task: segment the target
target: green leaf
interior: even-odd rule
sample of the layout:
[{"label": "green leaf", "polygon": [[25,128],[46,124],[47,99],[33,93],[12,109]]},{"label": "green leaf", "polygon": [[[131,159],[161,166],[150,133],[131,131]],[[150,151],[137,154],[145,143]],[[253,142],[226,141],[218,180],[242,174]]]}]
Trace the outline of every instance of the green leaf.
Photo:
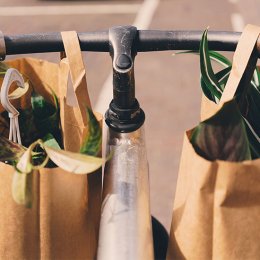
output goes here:
[{"label": "green leaf", "polygon": [[208,119],[202,122],[193,130],[191,138],[191,142],[194,148],[200,155],[209,160],[213,160],[238,161],[248,160],[251,159],[250,148],[245,126],[244,121],[234,100],[225,103],[219,111],[215,115]]},{"label": "green leaf", "polygon": [[221,89],[222,93],[224,89],[227,82],[228,78],[230,74],[231,68],[231,66],[227,67],[223,69],[217,73],[215,74],[217,75],[215,75],[221,87]]},{"label": "green leaf", "polygon": [[251,155],[252,155],[252,159],[255,159],[260,158],[260,139],[259,137],[253,129],[249,122],[248,122],[246,118],[243,118],[245,123],[247,134],[248,140],[249,140]]},{"label": "green leaf", "polygon": [[12,184],[12,196],[16,203],[23,205],[27,207],[31,207],[32,203],[32,175],[33,167],[31,163],[31,152],[29,148],[21,157],[15,168],[16,168],[15,172],[14,173]]},{"label": "green leaf", "polygon": [[53,91],[52,90],[53,96],[54,105],[49,102],[48,102],[40,95],[34,92],[32,95],[31,99],[33,116],[34,123],[36,127],[38,134],[38,138],[42,139],[45,135],[49,134],[49,133],[53,135],[58,142],[60,146],[62,146],[62,142],[60,126],[59,108],[58,101],[57,97]]},{"label": "green leaf", "polygon": [[200,43],[200,60],[201,76],[203,81],[211,93],[218,99],[220,99],[221,95],[221,87],[218,82],[216,78],[212,68],[209,54],[207,38],[207,34],[208,30],[206,29],[202,35],[202,39]]},{"label": "green leaf", "polygon": [[19,87],[15,89],[12,93],[8,95],[9,99],[17,99],[23,96],[24,95],[25,95],[29,88],[29,82],[27,81],[26,83],[25,81],[24,88]]},{"label": "green leaf", "polygon": [[[205,96],[210,100],[217,103],[222,94],[228,80],[230,74],[231,68],[231,62],[226,58],[222,55],[216,52],[209,51],[207,44],[207,29],[203,35],[201,42],[200,49],[201,71],[201,87]],[[243,99],[243,105],[240,109],[245,121],[245,125],[252,155],[252,158],[259,158],[260,150],[259,144],[260,128],[260,120],[258,120],[260,112],[260,73],[258,67],[256,67],[253,78],[251,82],[251,86],[249,87],[245,98],[238,92],[235,98],[239,105],[242,97]],[[214,75],[214,73],[210,63],[210,59],[214,60],[225,67],[225,68]],[[208,65],[208,72],[204,70]]]},{"label": "green leaf", "polygon": [[5,162],[7,161],[11,163],[12,164],[17,161],[26,150],[24,147],[18,144],[13,142],[2,136],[0,136],[0,160],[1,162]]},{"label": "green leaf", "polygon": [[[226,57],[219,53],[214,51],[208,50],[208,53],[211,60],[217,62],[219,64],[224,66],[225,67],[231,66],[232,64]],[[174,57],[174,55],[183,54],[194,54],[199,55],[199,51],[195,50],[191,50],[193,51],[184,51],[178,52],[173,54]]]},{"label": "green leaf", "polygon": [[0,75],[3,75],[4,76],[6,72],[10,67],[5,63],[4,62],[0,62]]},{"label": "green leaf", "polygon": [[30,149],[27,149],[23,154],[19,160],[16,166],[17,171],[21,173],[27,174],[32,172],[32,169],[33,167],[31,163],[31,153]]},{"label": "green leaf", "polygon": [[[260,145],[259,141],[260,131],[260,120],[257,120],[260,114],[260,93],[256,86],[255,87],[255,83],[252,79],[251,83],[251,87],[248,90],[247,97],[246,95],[247,102],[247,106],[246,113],[244,118],[247,134],[249,140],[252,159],[255,159],[260,157]],[[219,83],[225,87],[226,84],[230,73],[231,67],[228,67],[216,74],[217,80],[218,78]],[[236,96],[239,98],[239,95]]]},{"label": "green leaf", "polygon": [[209,51],[209,55],[211,60],[213,60],[219,64],[224,66],[225,67],[230,67],[232,65],[231,61],[221,54],[217,52],[213,51]]},{"label": "green leaf", "polygon": [[[24,109],[19,109],[20,116],[19,117],[19,121],[21,136],[22,141],[23,145],[28,146],[32,143],[39,139],[43,139],[48,133],[52,134],[62,148],[62,139],[60,125],[59,108],[57,96],[53,93],[53,97],[54,105],[48,102],[40,95],[34,92],[31,97],[31,101],[32,107]],[[7,113],[3,112],[2,116],[9,121]]]},{"label": "green leaf", "polygon": [[[33,180],[33,171],[38,170],[45,167],[50,159],[58,166],[63,169],[69,172],[77,174],[87,174],[93,172],[101,167],[103,163],[103,159],[101,158],[61,150],[58,144],[51,134],[50,134],[45,137],[45,140],[38,140],[33,143],[29,146],[27,150],[18,146],[20,153],[24,152],[15,166],[15,170],[13,178],[12,187],[12,195],[14,200],[19,204],[24,205],[27,207],[31,207],[33,200],[32,194],[33,186],[32,188]],[[46,153],[45,157],[39,153],[33,151],[38,147],[40,147]],[[41,163],[36,165],[32,162],[34,162],[33,157],[41,156]],[[2,139],[0,137],[0,142]]]},{"label": "green leaf", "polygon": [[19,122],[20,131],[21,135],[22,144],[27,147],[29,147],[31,143],[40,138],[39,133],[39,132],[36,127],[34,120],[34,118],[33,113],[31,108],[27,108],[29,109],[20,109],[18,110],[20,114],[18,118]]},{"label": "green leaf", "polygon": [[[59,150],[61,150],[61,148],[57,141],[56,140],[53,136],[52,134],[47,134],[43,139],[44,145],[45,145],[52,148]],[[53,162],[53,161],[49,160],[46,166],[46,168],[54,168],[58,166]],[[45,150],[44,152],[46,153]]]},{"label": "green leaf", "polygon": [[15,201],[19,204],[25,205],[27,207],[31,207],[33,200],[32,194],[33,172],[34,170],[38,170],[45,167],[50,157],[46,156],[45,156],[39,165],[35,165],[32,163],[34,154],[34,150],[37,146],[41,146],[43,149],[43,143],[41,140],[37,140],[28,147],[28,148],[23,154],[16,165],[15,166],[15,172],[13,177],[12,188],[12,195]]},{"label": "green leaf", "polygon": [[[227,81],[230,74],[231,66],[227,67],[215,74],[216,77],[221,87],[221,95],[223,91]],[[201,87],[205,96],[210,100],[216,103],[216,100],[214,95],[207,87],[205,83],[201,77]]]},{"label": "green leaf", "polygon": [[87,108],[88,116],[89,127],[89,131],[85,141],[83,143],[81,148],[80,149],[80,153],[87,154],[87,155],[96,156],[100,153],[101,149],[102,139],[102,130],[100,125],[91,109]]},{"label": "green leaf", "polygon": [[52,134],[47,134],[43,139],[44,145],[48,145],[46,146],[59,150],[61,149],[58,143],[55,138],[54,138]]},{"label": "green leaf", "polygon": [[31,101],[33,112],[37,120],[43,120],[47,118],[56,112],[56,108],[50,103],[46,101],[44,97],[35,92],[33,92],[31,97]]},{"label": "green leaf", "polygon": [[254,82],[256,86],[256,87],[260,92],[260,72],[258,67],[256,65],[256,68],[254,72],[253,79]]},{"label": "green leaf", "polygon": [[200,81],[201,87],[204,94],[208,99],[216,103],[215,97],[209,89],[206,84],[201,77]]},{"label": "green leaf", "polygon": [[253,87],[252,86],[249,90],[247,97],[247,113],[244,115],[246,119],[247,119],[254,130],[258,137],[260,136],[260,119],[259,121],[260,113],[260,96],[258,90]]},{"label": "green leaf", "polygon": [[87,174],[93,172],[101,167],[104,159],[100,158],[86,155],[62,150],[55,149],[45,144],[44,143],[44,148],[46,152],[49,157],[56,165],[65,170],[76,174]]},{"label": "green leaf", "polygon": [[248,101],[248,111],[247,115],[245,115],[248,121],[248,125],[252,126],[247,128],[249,140],[250,140],[251,147],[252,153],[253,158],[260,158],[260,123],[259,117],[260,113],[260,73],[258,67],[256,67],[256,69],[254,73],[255,77],[254,76],[254,81],[250,81],[252,86],[248,89],[247,97]]},{"label": "green leaf", "polygon": [[33,200],[33,194],[32,190],[33,182],[33,173],[26,174],[15,171],[13,176],[12,185],[12,195],[15,202],[19,204],[23,205],[28,208],[31,208]]}]

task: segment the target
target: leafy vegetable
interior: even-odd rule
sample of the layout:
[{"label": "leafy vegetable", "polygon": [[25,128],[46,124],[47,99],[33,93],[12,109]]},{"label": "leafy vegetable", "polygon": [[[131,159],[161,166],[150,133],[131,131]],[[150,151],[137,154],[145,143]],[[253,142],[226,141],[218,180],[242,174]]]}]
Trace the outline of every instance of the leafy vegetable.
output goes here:
[{"label": "leafy vegetable", "polygon": [[6,63],[2,62],[0,62],[0,77],[4,77],[4,76],[6,72],[9,68],[9,67]]},{"label": "leafy vegetable", "polygon": [[[27,207],[31,207],[33,200],[32,195],[34,171],[46,167],[59,167],[67,171],[77,174],[88,174],[100,168],[103,163],[103,158],[96,157],[101,153],[102,130],[93,112],[89,109],[86,110],[89,120],[89,128],[88,135],[80,150],[81,153],[74,153],[62,150],[63,145],[60,126],[59,107],[58,98],[52,90],[53,96],[53,102],[49,102],[42,96],[35,92],[32,93],[31,100],[31,108],[20,109],[19,123],[22,140],[24,146],[15,143],[0,135],[0,161],[6,163],[13,165],[15,170],[12,185],[12,194],[15,201]],[[9,99],[16,99],[22,96],[29,88],[29,83],[26,81],[24,89],[18,88],[9,95]],[[2,133],[9,128],[8,124],[9,120],[7,112],[3,112],[0,117],[0,128]],[[5,73],[8,68],[5,64],[0,62],[0,75]]]},{"label": "leafy vegetable", "polygon": [[[218,102],[226,85],[231,70],[232,64],[228,59],[221,54],[214,51],[210,51],[208,48],[207,37],[207,30],[205,30],[202,36],[199,52],[197,51],[190,51],[180,52],[176,54],[189,53],[200,54],[201,78],[201,87],[204,94],[208,99],[218,104]],[[260,73],[258,67],[256,67],[254,73],[251,83],[246,93],[236,93],[235,100],[238,104],[240,104],[243,99],[243,106],[240,105],[240,111],[241,117],[244,123],[244,127],[246,130],[248,140],[252,159],[260,158],[260,122],[259,118],[260,112]],[[216,73],[214,73],[211,63],[211,60],[216,62],[224,67],[224,68]],[[207,141],[215,143],[216,139],[218,141],[215,137],[211,136]],[[204,128],[198,127],[194,133],[196,133]],[[193,143],[194,147],[197,144]],[[195,142],[196,138],[192,140]]]},{"label": "leafy vegetable", "polygon": [[80,150],[81,153],[89,155],[96,156],[100,153],[101,149],[102,137],[102,130],[100,125],[96,118],[91,109],[87,108],[88,118],[89,123],[88,128],[89,126],[88,136],[87,136],[85,141],[84,141]]},{"label": "leafy vegetable", "polygon": [[[51,89],[53,96],[53,104],[45,99],[44,97],[35,92],[32,93],[31,100],[31,107],[24,109],[18,109],[20,114],[19,119],[19,124],[21,133],[21,137],[23,144],[27,147],[32,143],[38,139],[42,139],[46,135],[50,133],[55,137],[61,147],[62,145],[62,139],[60,127],[59,114],[59,108],[58,99],[54,92]],[[5,111],[1,113],[0,126],[0,132],[6,134],[9,130],[9,120],[8,113]],[[18,88],[13,91],[9,96],[10,100],[19,98],[27,92],[29,88],[29,79],[25,83],[24,88]],[[0,73],[5,74],[9,67],[4,63],[0,61]]]},{"label": "leafy vegetable", "polygon": [[253,82],[251,83],[254,83],[256,88],[257,88],[259,92],[260,90],[260,72],[258,67],[257,66],[254,72],[253,78]]},{"label": "leafy vegetable", "polygon": [[49,147],[60,150],[61,149],[58,143],[55,138],[54,138],[52,134],[47,134],[43,139],[44,144],[48,146]]},{"label": "leafy vegetable", "polygon": [[[223,56],[214,52],[208,50],[207,37],[207,29],[203,34],[200,46],[200,54],[201,76],[201,85],[203,92],[207,97],[209,99],[217,103],[220,98],[225,87],[231,70],[231,63]],[[252,158],[259,158],[260,150],[259,135],[260,137],[260,121],[258,119],[260,112],[260,93],[259,89],[260,81],[260,73],[258,68],[256,68],[250,85],[245,93],[240,93],[237,91],[235,99],[240,108],[240,112],[246,129],[247,135],[249,141]],[[212,59],[223,65],[225,68],[214,74],[210,60]]]},{"label": "leafy vegetable", "polygon": [[[43,97],[38,94],[34,93],[31,98],[32,107],[24,109],[18,109],[20,114],[18,119],[20,128],[22,142],[24,146],[28,147],[32,143],[38,139],[42,139],[48,134],[52,134],[58,142],[62,148],[62,139],[60,126],[59,109],[57,98],[53,92],[54,105],[46,101]],[[1,130],[4,131],[7,127],[9,129],[9,119],[8,114],[5,110],[2,114],[1,125]]]},{"label": "leafy vegetable", "polygon": [[15,171],[14,174],[12,182],[12,194],[14,201],[18,204],[19,204],[26,206],[24,207],[31,208],[33,201],[33,194],[32,190],[33,182],[33,173],[25,174]]},{"label": "leafy vegetable", "polygon": [[62,145],[60,128],[59,109],[57,98],[57,97],[54,92],[53,95],[54,105],[49,102],[46,101],[43,96],[40,95],[35,92],[33,92],[31,98],[32,110],[33,116],[33,120],[38,133],[38,138],[42,138],[46,135],[50,133],[51,134],[55,137],[59,144]]},{"label": "leafy vegetable", "polygon": [[216,78],[211,65],[210,58],[208,51],[208,47],[207,36],[208,29],[206,29],[203,34],[200,46],[200,59],[201,69],[202,79],[204,82],[208,90],[219,100],[221,96],[221,87],[217,79]]},{"label": "leafy vegetable", "polygon": [[[215,74],[215,76],[219,83],[221,90],[221,94],[223,91],[227,81],[230,74],[231,66],[227,67]],[[215,102],[215,97],[213,93],[209,90],[204,81],[202,77],[201,78],[201,86],[204,93],[208,99]]]},{"label": "leafy vegetable", "polygon": [[24,153],[19,160],[15,167],[15,170],[12,183],[12,191],[13,199],[17,202],[15,203],[21,204],[29,208],[32,206],[32,200],[33,202],[32,193],[33,175],[33,171],[34,167],[31,161],[32,161],[32,152],[35,147],[38,143],[33,143]]},{"label": "leafy vegetable", "polygon": [[70,151],[58,150],[53,148],[46,145],[45,144],[44,148],[46,152],[49,157],[56,165],[65,170],[77,174],[85,174],[93,172],[101,167],[103,162],[103,159],[98,157],[90,156],[82,154],[69,152]]},{"label": "leafy vegetable", "polygon": [[[231,66],[232,64],[227,58],[219,53],[214,51],[208,50],[208,53],[211,60],[215,61],[219,64],[223,65],[225,67]],[[199,55],[199,51],[195,50],[190,50],[192,51],[184,51],[178,52],[173,54],[174,57],[174,55],[183,54],[195,54]]]},{"label": "leafy vegetable", "polygon": [[219,83],[221,87],[221,88],[222,93],[227,82],[228,78],[230,74],[231,68],[231,66],[230,66],[228,67],[227,67],[215,74],[216,77],[219,82]]},{"label": "leafy vegetable", "polygon": [[222,108],[216,114],[210,118],[202,122],[193,130],[191,138],[191,142],[197,152],[205,158],[209,160],[215,160],[240,161],[252,159],[251,158],[249,143],[246,130],[243,119],[240,113],[235,101],[231,101],[224,104]]},{"label": "leafy vegetable", "polygon": [[29,83],[28,81],[24,83],[24,87],[23,88],[19,87],[15,89],[12,93],[8,95],[9,99],[17,99],[21,97],[28,91],[29,87]]},{"label": "leafy vegetable", "polygon": [[248,121],[243,117],[245,124],[247,132],[247,136],[250,144],[251,154],[253,159],[258,158],[260,158],[260,139],[259,137],[252,128]]},{"label": "leafy vegetable", "polygon": [[[13,198],[18,203],[30,207],[32,203],[32,189],[33,171],[38,170],[45,167],[50,159],[58,167],[75,174],[87,174],[93,172],[101,167],[103,163],[103,159],[101,158],[72,152],[61,150],[58,144],[50,134],[45,141],[41,140],[38,140],[30,145],[27,149],[20,145],[12,142],[1,136],[0,137],[0,144],[4,145],[0,155],[0,161],[5,163],[6,159],[10,160],[15,167],[15,171],[13,179],[12,188]],[[35,164],[35,158],[37,158],[41,163]],[[39,148],[40,147],[43,152],[36,152]]]},{"label": "leafy vegetable", "polygon": [[10,141],[6,138],[2,136],[0,138],[0,161],[5,162],[7,161],[15,163],[21,156],[25,151],[27,149],[22,146],[16,143]]}]

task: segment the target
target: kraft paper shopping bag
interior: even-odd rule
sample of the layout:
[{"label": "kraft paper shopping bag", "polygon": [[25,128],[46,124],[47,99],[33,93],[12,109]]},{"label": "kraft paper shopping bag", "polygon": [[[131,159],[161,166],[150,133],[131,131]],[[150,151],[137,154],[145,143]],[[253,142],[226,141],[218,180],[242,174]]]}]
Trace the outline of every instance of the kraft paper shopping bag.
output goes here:
[{"label": "kraft paper shopping bag", "polygon": [[[211,161],[204,158],[196,152],[190,141],[191,134],[192,130],[185,132],[174,205],[170,238],[167,259],[195,259],[202,260],[214,259],[218,260],[223,259],[260,259],[260,226],[259,222],[260,208],[260,159],[250,160],[239,162],[234,162],[217,160]],[[251,80],[253,72],[252,67],[252,60],[256,61],[254,56],[255,45],[260,32],[260,28],[252,25],[248,25],[242,35],[234,55],[232,70],[220,102],[218,105],[204,98],[202,104],[201,113],[202,120],[209,118],[220,110],[225,103],[232,99],[237,89],[242,87]]]},{"label": "kraft paper shopping bag", "polygon": [[[14,202],[11,193],[11,184],[14,171],[13,167],[4,163],[0,163],[0,254],[0,258],[7,259],[94,259],[96,254],[101,201],[101,169],[88,175],[77,175],[65,171],[58,167],[41,169],[32,173],[33,201],[31,208],[27,208]],[[80,146],[88,133],[87,107],[91,108],[88,93],[85,68],[82,59],[78,38],[76,32],[63,32],[63,39],[66,56],[59,65],[41,60],[29,58],[23,58],[7,62],[10,67],[17,68],[30,82],[30,89],[21,99],[17,99],[12,103],[18,108],[28,108],[31,104],[30,100],[33,90],[46,98],[49,102],[53,102],[52,90],[58,95],[61,110],[60,117],[63,142],[66,149],[75,152],[79,152]],[[69,103],[70,95],[74,96],[74,103]],[[102,123],[102,117],[98,114],[98,121]],[[4,111],[0,105],[0,112]]]}]

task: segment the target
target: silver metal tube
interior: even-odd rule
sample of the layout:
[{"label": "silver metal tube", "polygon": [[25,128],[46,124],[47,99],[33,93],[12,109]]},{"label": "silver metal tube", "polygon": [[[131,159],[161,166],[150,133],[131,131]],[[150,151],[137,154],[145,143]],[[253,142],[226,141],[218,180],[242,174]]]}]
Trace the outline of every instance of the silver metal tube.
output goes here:
[{"label": "silver metal tube", "polygon": [[131,133],[117,133],[110,129],[108,131],[108,135],[107,152],[113,154],[112,159],[108,161],[105,167],[102,210],[99,239],[98,256],[98,260],[123,260],[127,259],[132,260],[146,260],[153,259],[153,243],[151,223],[151,217],[149,201],[149,189],[148,166],[145,146],[144,131],[143,126],[141,128]]}]

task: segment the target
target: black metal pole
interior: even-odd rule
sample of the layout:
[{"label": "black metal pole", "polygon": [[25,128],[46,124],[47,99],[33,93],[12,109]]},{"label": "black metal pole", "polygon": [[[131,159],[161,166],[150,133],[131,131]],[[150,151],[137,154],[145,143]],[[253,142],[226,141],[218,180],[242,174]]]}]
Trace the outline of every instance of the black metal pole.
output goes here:
[{"label": "black metal pole", "polygon": [[[198,50],[202,34],[202,31],[174,31],[138,30],[134,42],[135,47],[137,52],[159,51],[172,50]],[[60,33],[56,32],[52,33],[44,33],[15,35],[5,35],[4,38],[6,46],[6,55],[19,54],[54,52],[64,51]],[[78,33],[82,51],[109,52],[109,38],[108,31],[96,32]],[[236,32],[232,32],[210,31],[208,34],[209,48],[213,50],[234,51],[235,49],[241,33]]]},{"label": "black metal pole", "polygon": [[[145,119],[144,113],[135,97],[134,66],[134,61],[135,55],[139,52],[175,50],[198,50],[203,31],[164,31],[154,30],[138,31],[134,26],[117,26],[106,31],[82,33],[78,33],[79,38],[82,51],[109,52],[112,58],[113,64],[113,99],[106,114],[106,122],[110,128],[118,132],[128,133],[137,130],[143,123]],[[59,52],[64,50],[61,35],[60,33],[37,33],[39,34],[11,35],[6,35],[0,38],[5,41],[6,51],[6,55],[15,54],[37,53],[50,52]],[[213,50],[234,51],[240,37],[241,33],[231,32],[218,32],[208,32],[209,48]],[[260,49],[260,43],[257,48]]]},{"label": "black metal pole", "polygon": [[137,33],[137,28],[132,26],[117,26],[109,29],[109,40],[110,54],[112,58],[113,76],[113,99],[110,104],[105,117],[105,120],[108,126],[115,131],[120,132],[132,132],[140,128],[143,123],[144,123],[145,117],[144,113],[135,97],[134,61],[135,57],[137,53],[136,48],[135,41]]}]

